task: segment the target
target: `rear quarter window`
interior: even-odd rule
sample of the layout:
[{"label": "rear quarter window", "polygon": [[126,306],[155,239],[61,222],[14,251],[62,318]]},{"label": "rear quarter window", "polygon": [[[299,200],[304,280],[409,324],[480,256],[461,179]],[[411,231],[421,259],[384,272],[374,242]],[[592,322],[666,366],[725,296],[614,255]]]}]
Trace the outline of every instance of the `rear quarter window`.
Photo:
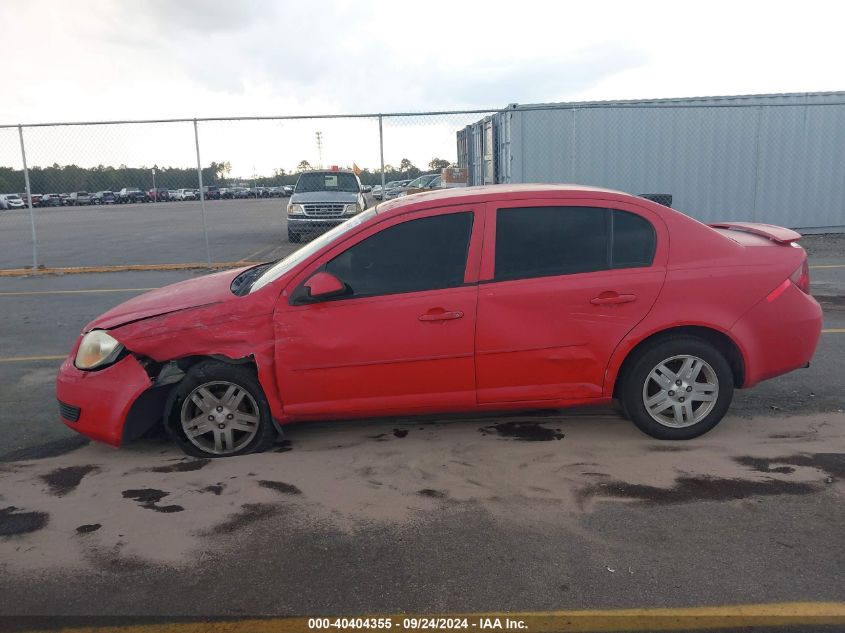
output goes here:
[{"label": "rear quarter window", "polygon": [[611,268],[647,267],[652,264],[656,246],[656,235],[652,224],[644,218],[636,214],[618,210],[612,210],[612,245]]}]

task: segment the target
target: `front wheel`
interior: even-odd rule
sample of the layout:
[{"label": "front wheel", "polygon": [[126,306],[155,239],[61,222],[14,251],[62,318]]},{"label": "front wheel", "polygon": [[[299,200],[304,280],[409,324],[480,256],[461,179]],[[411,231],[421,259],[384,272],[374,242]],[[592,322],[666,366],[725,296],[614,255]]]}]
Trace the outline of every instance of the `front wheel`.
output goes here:
[{"label": "front wheel", "polygon": [[720,351],[704,340],[694,337],[680,336],[666,339],[637,352],[623,378],[621,399],[628,417],[645,433],[658,439],[683,440],[698,437],[716,426],[726,413],[732,400],[734,379],[731,367]]},{"label": "front wheel", "polygon": [[268,402],[252,368],[213,361],[207,361],[194,366],[174,389],[168,401],[167,431],[187,454],[198,457],[215,457],[232,456],[264,451],[271,446],[276,437]]}]

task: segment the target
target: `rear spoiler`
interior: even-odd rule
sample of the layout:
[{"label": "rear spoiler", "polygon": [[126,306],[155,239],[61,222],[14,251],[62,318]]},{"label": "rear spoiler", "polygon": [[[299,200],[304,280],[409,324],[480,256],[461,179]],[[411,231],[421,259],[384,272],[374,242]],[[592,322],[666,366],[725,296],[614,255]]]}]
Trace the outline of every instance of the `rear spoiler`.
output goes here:
[{"label": "rear spoiler", "polygon": [[753,234],[761,236],[780,244],[787,244],[799,240],[803,235],[793,230],[779,226],[761,223],[739,222],[722,222],[707,225],[713,228],[735,230]]}]

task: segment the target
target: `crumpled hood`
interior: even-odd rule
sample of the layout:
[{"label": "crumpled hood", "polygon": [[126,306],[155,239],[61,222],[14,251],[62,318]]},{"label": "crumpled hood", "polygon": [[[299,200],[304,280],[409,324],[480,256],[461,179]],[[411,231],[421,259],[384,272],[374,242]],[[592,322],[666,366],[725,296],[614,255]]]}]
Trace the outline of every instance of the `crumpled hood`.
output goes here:
[{"label": "crumpled hood", "polygon": [[233,270],[228,270],[172,284],[137,296],[109,310],[92,321],[85,327],[84,332],[94,329],[110,329],[132,322],[186,309],[233,300],[237,298],[230,290],[231,281],[249,266]]}]

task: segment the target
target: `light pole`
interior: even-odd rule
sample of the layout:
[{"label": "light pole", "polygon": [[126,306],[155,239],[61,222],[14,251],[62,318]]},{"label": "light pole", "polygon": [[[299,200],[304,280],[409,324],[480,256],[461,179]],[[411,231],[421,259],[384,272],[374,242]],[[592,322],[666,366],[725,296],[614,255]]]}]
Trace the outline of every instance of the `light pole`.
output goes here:
[{"label": "light pole", "polygon": [[156,172],[155,168],[152,168],[152,188],[153,190],[154,202],[158,202],[158,193],[156,189],[155,180],[155,176]]}]

